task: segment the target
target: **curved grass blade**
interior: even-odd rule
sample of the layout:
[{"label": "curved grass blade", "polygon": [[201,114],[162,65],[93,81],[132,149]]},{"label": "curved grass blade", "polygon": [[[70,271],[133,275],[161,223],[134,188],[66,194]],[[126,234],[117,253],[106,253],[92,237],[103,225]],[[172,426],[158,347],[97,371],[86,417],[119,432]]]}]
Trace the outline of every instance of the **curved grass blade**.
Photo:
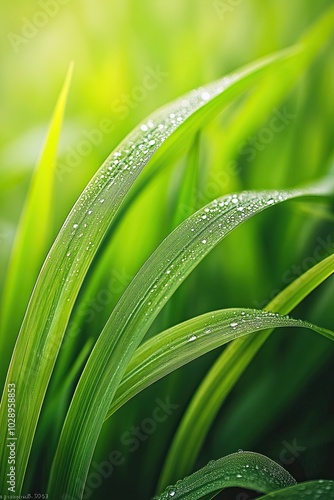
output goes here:
[{"label": "curved grass blade", "polygon": [[[148,174],[152,176],[155,171],[168,156],[182,147],[186,138],[214,116],[225,105],[261,78],[271,67],[283,65],[298,55],[295,48],[272,56],[243,69],[235,74],[192,92],[159,110],[133,131],[108,158],[86,188],[71,211],[45,261],[33,292],[17,341],[7,376],[3,397],[5,401],[7,384],[14,383],[18,394],[16,410],[17,424],[16,432],[20,443],[16,456],[17,462],[16,489],[20,492],[39,415],[46,391],[73,306],[87,271],[117,212],[141,171],[152,160]],[[6,488],[6,449],[3,436],[1,440],[0,471],[0,492]],[[6,429],[7,409],[3,403],[0,410],[0,427]]]},{"label": "curved grass blade", "polygon": [[318,500],[334,500],[334,481],[328,480],[317,480],[313,481],[305,482],[289,487],[285,488],[281,490],[273,492],[261,497],[261,499],[265,499],[286,500],[306,500],[311,498]]},{"label": "curved grass blade", "polygon": [[[0,319],[0,347],[1,357],[0,388],[2,386],[21,321],[41,265],[45,256],[50,238],[50,221],[52,212],[54,177],[55,179],[54,167],[68,92],[70,85],[73,69],[72,63],[68,70],[66,78],[56,104],[41,155],[35,169],[17,230],[11,256],[1,302]],[[31,242],[31,234],[34,234],[33,246]],[[24,287],[22,287],[22,276],[24,276]]]},{"label": "curved grass blade", "polygon": [[[272,330],[261,332],[254,336],[239,339],[231,343],[213,365],[194,395],[186,411],[175,435],[164,465],[157,490],[163,489],[166,485],[187,474],[193,466],[209,429],[213,422],[221,405],[233,387],[272,331]],[[319,263],[299,277],[273,299],[265,309],[287,315],[295,307],[310,293],[334,272],[334,253]],[[190,443],[189,435],[193,436]]]},{"label": "curved grass blade", "polygon": [[293,319],[273,313],[251,309],[226,309],[205,314],[175,326],[153,337],[138,348],[127,367],[125,374],[117,390],[115,397],[106,417],[107,418],[134,396],[158,380],[180,367],[206,353],[235,339],[261,330],[282,327],[291,327],[295,326],[309,328],[334,341],[334,333],[302,321]]},{"label": "curved grass blade", "polygon": [[289,199],[301,199],[312,196],[329,196],[333,194],[333,187],[329,182],[305,189],[285,191],[248,192],[226,196],[212,202],[186,220],[167,237],[145,263],[129,285],[113,311],[93,349],[76,389],[64,426],[56,455],[49,488],[57,498],[64,493],[79,497],[82,493],[91,458],[104,420],[127,365],[142,339],[160,311],[174,292],[204,257],[230,232],[252,216],[266,209]]},{"label": "curved grass blade", "polygon": [[196,500],[204,497],[213,498],[209,495],[228,487],[242,487],[264,493],[268,493],[289,486],[296,485],[294,478],[281,466],[267,457],[258,453],[248,452],[240,452],[229,455],[218,460],[209,462],[206,466],[189,476],[177,482],[174,486],[170,486],[162,493],[152,500],[170,500],[171,498],[179,500]]}]

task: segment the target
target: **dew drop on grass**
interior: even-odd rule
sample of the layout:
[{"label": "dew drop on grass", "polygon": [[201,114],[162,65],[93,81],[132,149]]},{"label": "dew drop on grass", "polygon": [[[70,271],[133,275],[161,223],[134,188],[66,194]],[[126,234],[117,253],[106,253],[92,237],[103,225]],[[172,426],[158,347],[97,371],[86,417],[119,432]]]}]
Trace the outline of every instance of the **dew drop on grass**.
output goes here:
[{"label": "dew drop on grass", "polygon": [[203,244],[206,244],[207,242],[206,238],[205,240],[204,238],[202,241]]},{"label": "dew drop on grass", "polygon": [[207,92],[202,92],[201,97],[203,101],[208,101],[210,98],[210,94]]},{"label": "dew drop on grass", "polygon": [[196,340],[197,337],[194,335],[193,335],[189,338],[189,342]]},{"label": "dew drop on grass", "polygon": [[75,230],[78,226],[78,224],[74,224],[73,227]]},{"label": "dew drop on grass", "polygon": [[235,328],[239,325],[238,324],[237,322],[234,322],[230,323],[230,325],[231,328]]}]

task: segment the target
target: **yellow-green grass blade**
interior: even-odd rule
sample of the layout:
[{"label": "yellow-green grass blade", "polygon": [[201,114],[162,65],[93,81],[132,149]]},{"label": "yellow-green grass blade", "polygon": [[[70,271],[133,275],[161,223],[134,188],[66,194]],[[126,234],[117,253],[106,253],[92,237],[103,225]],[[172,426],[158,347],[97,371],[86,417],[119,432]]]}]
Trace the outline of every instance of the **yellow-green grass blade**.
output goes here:
[{"label": "yellow-green grass blade", "polygon": [[[6,430],[7,414],[6,402],[8,384],[15,384],[17,392],[16,412],[17,422],[16,433],[21,446],[17,449],[16,461],[17,469],[16,482],[17,492],[20,492],[37,423],[46,391],[73,306],[85,276],[100,245],[107,233],[127,194],[142,170],[149,163],[148,176],[152,175],[158,167],[167,164],[168,157],[184,147],[184,143],[198,129],[238,95],[256,83],[271,67],[283,65],[299,55],[299,51],[291,49],[264,59],[214,83],[190,93],[156,112],[131,132],[108,158],[83,192],[64,223],[45,261],[32,294],[13,354],[5,385],[0,412],[0,427]],[[7,469],[6,458],[6,449],[3,436],[1,443],[0,470],[0,490],[4,490]]]},{"label": "yellow-green grass blade", "polygon": [[125,374],[117,390],[115,397],[106,417],[109,417],[129,400],[150,385],[180,367],[206,353],[233,340],[268,328],[289,327],[297,326],[311,329],[334,341],[334,334],[327,330],[303,321],[296,320],[277,314],[259,310],[249,309],[226,309],[205,314],[175,326],[155,336],[147,341],[138,348],[127,367]]},{"label": "yellow-green grass blade", "polygon": [[[17,229],[0,306],[0,350],[1,354],[0,387],[2,386],[14,345],[29,297],[50,243],[50,221],[52,217],[53,203],[53,191],[55,175],[54,168],[65,108],[72,75],[73,65],[71,64],[55,107],[42,152],[33,174],[29,190]],[[24,287],[22,281],[24,275]]]},{"label": "yellow-green grass blade", "polygon": [[[183,476],[191,471],[209,429],[219,409],[227,396],[272,331],[268,330],[249,337],[239,339],[231,343],[213,365],[194,395],[186,411],[175,435],[164,465],[160,480],[158,490],[162,489],[168,484]],[[273,299],[267,306],[265,310],[287,314],[318,286],[334,272],[334,256],[333,254],[317,264],[299,277]],[[193,439],[189,442],[190,434]]]},{"label": "yellow-green grass blade", "polygon": [[104,420],[127,365],[144,336],[158,314],[174,292],[197,265],[220,241],[243,222],[266,209],[290,199],[297,199],[325,197],[334,195],[332,183],[328,182],[301,190],[251,192],[229,195],[215,200],[187,219],[170,234],[149,258],[127,288],[112,313],[95,345],[77,386],[64,426],[56,455],[49,488],[54,494],[56,498],[64,494],[80,497],[82,493],[91,458]]},{"label": "yellow-green grass blade", "polygon": [[268,493],[291,486],[297,485],[295,479],[281,466],[266,456],[256,453],[245,451],[229,455],[215,461],[211,461],[205,466],[191,475],[177,482],[174,486],[170,486],[162,493],[152,500],[169,500],[172,498],[178,500],[195,500],[203,498],[212,498],[216,493],[225,488],[232,487],[241,487],[264,493]]}]

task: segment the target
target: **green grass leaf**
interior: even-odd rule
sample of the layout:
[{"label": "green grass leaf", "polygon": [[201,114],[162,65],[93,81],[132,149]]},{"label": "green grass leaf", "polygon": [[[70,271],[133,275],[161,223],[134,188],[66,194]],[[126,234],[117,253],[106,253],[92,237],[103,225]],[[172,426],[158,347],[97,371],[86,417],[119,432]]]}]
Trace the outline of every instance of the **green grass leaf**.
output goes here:
[{"label": "green grass leaf", "polygon": [[306,189],[283,191],[251,192],[229,195],[213,201],[187,219],[170,234],[149,258],[127,288],[112,313],[95,345],[77,386],[63,429],[55,459],[49,490],[55,493],[55,497],[65,493],[80,497],[93,453],[103,422],[126,367],[142,339],[158,314],[174,292],[197,265],[220,241],[243,222],[266,209],[290,199],[300,199],[333,195],[333,186],[326,182]]},{"label": "green grass leaf", "polygon": [[262,497],[262,499],[289,500],[306,500],[311,498],[315,500],[334,500],[334,481],[328,480],[317,480],[315,481],[311,481],[305,482],[270,493]]},{"label": "green grass leaf", "polygon": [[[55,107],[41,156],[35,168],[25,203],[17,229],[1,301],[0,320],[0,349],[1,355],[0,386],[2,386],[14,345],[29,297],[50,243],[50,221],[52,217],[53,193],[55,174],[54,168],[67,97],[70,85],[73,68],[71,64]],[[25,287],[22,287],[22,276],[24,276]],[[34,235],[33,244],[30,238]]]},{"label": "green grass leaf", "polygon": [[[214,364],[197,390],[185,413],[174,438],[165,462],[163,470],[160,478],[158,490],[162,489],[168,484],[185,475],[192,469],[208,431],[220,407],[231,390],[272,331],[268,330],[251,337],[239,339],[230,344]],[[318,286],[334,272],[334,255],[331,255],[316,265],[298,278],[274,298],[267,306],[265,310],[287,314]],[[188,441],[191,434],[192,440]]]},{"label": "green grass leaf", "polygon": [[[3,398],[6,394],[7,383],[15,383],[18,396],[16,409],[17,423],[17,436],[20,442],[17,452],[17,473],[16,480],[17,492],[20,492],[37,423],[47,388],[73,306],[83,281],[99,246],[105,237],[124,199],[142,170],[152,160],[147,176],[152,176],[163,160],[165,165],[171,154],[183,148],[186,139],[233,99],[254,84],[274,66],[283,65],[297,56],[296,48],[279,53],[249,66],[232,75],[190,93],[155,113],[133,131],[108,158],[83,192],[67,218],[45,261],[33,292],[17,341],[7,376]],[[6,448],[2,445],[0,461],[0,490],[5,489],[6,465]],[[0,427],[6,428],[7,412],[3,404],[0,411]]]},{"label": "green grass leaf", "polygon": [[180,367],[206,353],[235,339],[261,330],[282,327],[302,327],[309,328],[334,341],[334,333],[302,321],[293,319],[273,313],[251,309],[227,309],[208,313],[177,325],[153,337],[138,348],[127,367],[125,374],[106,417],[107,418],[134,396],[158,380]]},{"label": "green grass leaf", "polygon": [[227,456],[215,461],[210,462],[203,468],[189,476],[177,482],[174,486],[170,486],[162,493],[152,500],[170,500],[171,498],[181,500],[196,500],[205,497],[212,498],[211,494],[216,493],[222,489],[229,487],[242,487],[264,493],[267,493],[296,484],[294,478],[281,466],[267,457],[257,453],[249,452],[239,452]]}]

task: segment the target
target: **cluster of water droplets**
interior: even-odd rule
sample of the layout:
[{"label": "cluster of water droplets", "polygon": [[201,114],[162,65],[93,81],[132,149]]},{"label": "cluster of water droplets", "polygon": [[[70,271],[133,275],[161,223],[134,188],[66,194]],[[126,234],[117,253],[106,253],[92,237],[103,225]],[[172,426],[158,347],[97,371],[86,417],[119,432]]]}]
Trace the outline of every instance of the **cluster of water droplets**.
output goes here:
[{"label": "cluster of water droplets", "polygon": [[[196,498],[199,498],[210,493],[216,489],[232,486],[239,486],[247,484],[258,483],[258,479],[262,477],[266,484],[270,478],[272,484],[277,486],[277,489],[287,487],[295,484],[293,477],[279,465],[267,458],[255,453],[240,450],[236,453],[217,460],[212,460],[204,467],[190,476],[178,481],[174,486],[170,486],[160,495],[152,500],[168,500],[171,498],[181,498],[186,492],[188,495],[191,490],[191,485],[196,483]],[[202,487],[198,485],[202,483]]]},{"label": "cluster of water droplets", "polygon": [[154,153],[171,134],[197,109],[203,106],[211,99],[219,94],[235,80],[236,76],[228,76],[215,83],[211,84],[206,87],[202,87],[193,91],[162,108],[153,114],[130,134],[109,157],[94,178],[91,186],[88,187],[86,192],[89,195],[91,191],[96,192],[96,189],[108,189],[116,183],[122,183],[126,177],[139,173]]},{"label": "cluster of water droplets", "polygon": [[[245,192],[238,194],[227,195],[219,199],[216,199],[190,219],[190,232],[197,234],[202,230],[203,236],[200,241],[202,245],[206,245],[210,240],[210,235],[214,233],[221,239],[222,233],[226,234],[236,226],[257,212],[261,211],[269,206],[286,200],[288,195],[278,191],[272,191],[270,192]],[[212,224],[213,217],[215,220],[215,225]]]},{"label": "cluster of water droplets", "polygon": [[[181,283],[189,272],[189,268],[199,261],[229,232],[239,224],[254,214],[276,203],[284,201],[289,195],[276,191],[268,192],[247,192],[229,195],[213,201],[188,219],[175,230],[173,235],[169,236],[166,241],[174,237],[173,244],[169,244],[169,251],[164,251],[160,247],[160,253],[166,259],[162,265],[163,271],[157,282],[151,287],[147,304],[147,316],[156,307],[163,304],[168,298],[168,289],[170,284]],[[241,323],[251,319],[246,317],[241,320],[231,321],[230,327],[235,330]],[[259,322],[263,318],[254,316],[253,323]],[[193,342],[198,337],[191,335],[188,341]],[[166,293],[162,296],[161,291],[165,289]],[[157,301],[153,302],[155,296],[157,296]],[[260,322],[257,328],[261,328]]]}]

